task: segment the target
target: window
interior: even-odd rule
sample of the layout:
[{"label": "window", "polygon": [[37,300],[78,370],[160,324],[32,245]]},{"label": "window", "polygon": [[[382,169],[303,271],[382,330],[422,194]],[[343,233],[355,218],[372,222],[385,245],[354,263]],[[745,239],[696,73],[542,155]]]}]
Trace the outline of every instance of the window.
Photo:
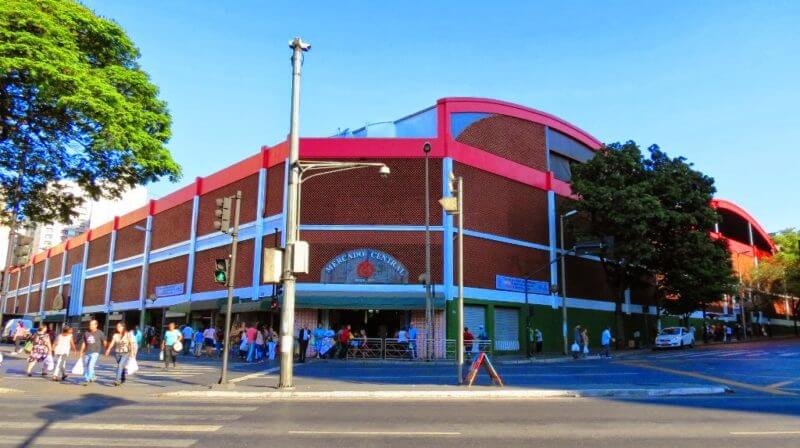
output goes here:
[{"label": "window", "polygon": [[568,158],[552,152],[550,154],[550,171],[552,171],[555,178],[567,182],[571,182],[571,165],[576,162]]}]

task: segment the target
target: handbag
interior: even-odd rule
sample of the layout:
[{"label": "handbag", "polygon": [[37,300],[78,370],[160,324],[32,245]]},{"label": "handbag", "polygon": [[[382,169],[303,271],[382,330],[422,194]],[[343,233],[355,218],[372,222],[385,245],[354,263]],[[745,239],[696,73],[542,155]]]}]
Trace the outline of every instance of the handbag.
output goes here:
[{"label": "handbag", "polygon": [[54,369],[54,361],[52,355],[48,354],[46,358],[45,359],[45,367],[48,372],[53,371]]},{"label": "handbag", "polygon": [[131,357],[130,357],[127,362],[126,366],[125,367],[126,372],[128,375],[132,375],[138,372],[139,368],[138,364],[135,358]]},{"label": "handbag", "polygon": [[172,345],[173,350],[176,352],[181,352],[183,349],[183,345],[179,340]]},{"label": "handbag", "polygon": [[84,375],[84,366],[82,358],[79,358],[76,362],[70,372],[74,375]]},{"label": "handbag", "polygon": [[162,361],[164,360],[164,352],[162,349],[159,353],[159,360]]},{"label": "handbag", "polygon": [[31,353],[33,349],[33,342],[31,341],[27,341],[23,347],[24,352],[29,353]]},{"label": "handbag", "polygon": [[574,342],[571,347],[571,351],[574,352],[579,352],[580,350],[580,346],[576,343],[578,342]]},{"label": "handbag", "polygon": [[584,347],[583,352],[584,354],[588,354],[590,353],[589,350],[588,345]]}]

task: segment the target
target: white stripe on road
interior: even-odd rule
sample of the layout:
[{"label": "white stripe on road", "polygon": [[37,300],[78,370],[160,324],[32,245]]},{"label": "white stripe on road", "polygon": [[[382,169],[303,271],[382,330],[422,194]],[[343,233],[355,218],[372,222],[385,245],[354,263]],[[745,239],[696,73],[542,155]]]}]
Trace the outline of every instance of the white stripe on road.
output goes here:
[{"label": "white stripe on road", "polygon": [[[156,403],[114,406],[106,407],[102,410],[104,415],[117,410],[124,412],[131,411],[146,411],[154,413],[165,411],[180,412],[189,412],[195,414],[205,405],[212,406],[215,412],[243,412],[243,413],[255,411],[258,408],[254,406],[219,406],[214,402],[207,401],[198,403],[195,405],[164,405]],[[0,401],[0,409],[13,409],[32,408],[39,409],[43,407],[52,405],[65,406],[69,407],[72,412],[86,407],[104,406],[103,401],[91,402],[82,402],[80,406],[75,407],[74,402],[70,400],[63,403],[55,403],[47,401],[32,401],[26,401],[16,402]]]},{"label": "white stripe on road", "polygon": [[244,376],[229,380],[230,383],[237,383],[251,379],[257,378],[263,376],[265,376],[280,370],[280,367],[272,367],[274,368],[267,369],[263,371],[250,374]]},{"label": "white stripe on road", "polygon": [[213,432],[218,430],[223,426],[215,425],[170,425],[148,424],[123,424],[101,423],[73,422],[59,422],[45,423],[26,421],[0,421],[0,428],[7,429],[39,429],[45,426],[49,430],[73,430],[96,431],[149,431],[172,432]]},{"label": "white stripe on road", "polygon": [[117,438],[61,437],[52,437],[44,436],[31,439],[25,436],[9,435],[3,435],[0,439],[0,445],[25,446],[89,446],[112,447],[154,447],[187,448],[195,444],[198,440],[184,439],[130,438],[131,439]]},{"label": "white stripe on road", "polygon": [[354,436],[397,436],[406,437],[429,436],[454,436],[461,435],[461,432],[430,431],[415,431],[411,432],[401,431],[331,431],[297,430],[291,430],[287,433],[294,435],[332,435],[345,436],[349,435]]},{"label": "white stripe on road", "polygon": [[768,435],[800,435],[800,431],[794,430],[786,430],[782,431],[751,431],[731,432],[728,434],[735,435],[755,436]]}]

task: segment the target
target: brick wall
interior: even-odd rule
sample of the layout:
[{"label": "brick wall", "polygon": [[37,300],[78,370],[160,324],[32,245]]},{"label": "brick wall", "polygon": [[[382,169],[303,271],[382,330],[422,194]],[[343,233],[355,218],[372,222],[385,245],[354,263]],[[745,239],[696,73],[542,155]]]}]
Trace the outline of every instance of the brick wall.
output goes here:
[{"label": "brick wall", "polygon": [[188,256],[182,256],[151,264],[148,273],[148,278],[147,295],[155,294],[155,287],[179,283],[185,283],[188,263]]},{"label": "brick wall", "polygon": [[547,169],[545,126],[518,118],[502,115],[491,115],[486,118],[476,121],[462,131],[455,139],[460,142],[486,151],[515,162],[544,171]]},{"label": "brick wall", "polygon": [[51,257],[49,263],[47,277],[49,279],[55,279],[60,277],[64,253],[61,253]]},{"label": "brick wall", "polygon": [[282,213],[283,207],[283,189],[285,181],[285,163],[281,163],[272,167],[267,170],[265,215],[268,216],[274,215]]},{"label": "brick wall", "polygon": [[67,254],[67,272],[70,272],[73,265],[75,264],[82,263],[83,259],[84,245],[82,245],[72,248],[70,248]]},{"label": "brick wall", "polygon": [[190,237],[193,206],[193,201],[190,200],[153,216],[153,230],[151,244],[151,248],[155,249],[188,240]]},{"label": "brick wall", "polygon": [[85,307],[95,305],[102,305],[106,302],[104,300],[106,276],[105,274],[100,276],[86,279],[84,287],[84,295],[83,306]]},{"label": "brick wall", "polygon": [[[464,272],[465,284],[469,286],[494,289],[496,284],[496,275],[505,275],[519,277],[531,272],[538,271],[532,278],[536,280],[549,281],[549,253],[545,251],[533,249],[477,238],[465,236],[464,243],[464,253],[465,265]],[[455,281],[455,269],[454,265],[454,283]]]},{"label": "brick wall", "polygon": [[117,239],[115,251],[115,260],[125,259],[142,253],[144,248],[145,232],[134,228],[137,226],[144,228],[147,220],[143,219],[132,224],[118,229],[117,234]]},{"label": "brick wall", "polygon": [[111,301],[117,303],[135,300],[139,299],[139,292],[141,277],[141,267],[129,269],[121,271],[114,272],[111,285]]},{"label": "brick wall", "polygon": [[472,167],[457,163],[453,165],[455,174],[464,177],[464,226],[468,229],[490,233],[545,245],[549,245],[547,198],[546,192]]},{"label": "brick wall", "polygon": [[[214,291],[224,289],[224,286],[214,282],[214,277],[215,259],[228,257],[230,246],[226,245],[199,252],[196,254],[195,263],[195,276],[193,286],[193,292],[199,292]],[[253,255],[254,245],[253,240],[239,242],[238,251],[238,256],[235,282],[237,288],[252,286],[252,277]]]},{"label": "brick wall", "polygon": [[44,277],[44,271],[45,263],[43,260],[42,262],[36,263],[33,268],[34,268],[34,272],[32,284],[37,285],[43,281]]},{"label": "brick wall", "polygon": [[215,232],[214,226],[216,205],[216,199],[234,195],[238,189],[242,191],[242,196],[240,222],[245,223],[252,222],[255,218],[258,190],[258,174],[254,174],[247,177],[200,196],[197,228],[198,236]]},{"label": "brick wall", "polygon": [[108,263],[110,246],[111,235],[108,234],[90,242],[87,266],[89,268],[103,265]]},{"label": "brick wall", "polygon": [[617,296],[616,292],[611,290],[606,280],[606,275],[600,262],[569,256],[567,256],[565,261],[566,267],[566,273],[567,293],[568,297],[600,300],[615,301]]}]

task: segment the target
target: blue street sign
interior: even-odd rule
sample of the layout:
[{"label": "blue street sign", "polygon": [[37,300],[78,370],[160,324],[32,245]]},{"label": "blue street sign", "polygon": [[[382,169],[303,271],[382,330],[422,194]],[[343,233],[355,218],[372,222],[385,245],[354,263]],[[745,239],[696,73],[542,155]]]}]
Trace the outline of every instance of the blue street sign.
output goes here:
[{"label": "blue street sign", "polygon": [[[524,293],[526,290],[525,279],[516,277],[496,275],[496,289],[509,291],[520,292]],[[527,280],[527,292],[530,294],[550,295],[550,285],[548,282],[535,280]]]}]

